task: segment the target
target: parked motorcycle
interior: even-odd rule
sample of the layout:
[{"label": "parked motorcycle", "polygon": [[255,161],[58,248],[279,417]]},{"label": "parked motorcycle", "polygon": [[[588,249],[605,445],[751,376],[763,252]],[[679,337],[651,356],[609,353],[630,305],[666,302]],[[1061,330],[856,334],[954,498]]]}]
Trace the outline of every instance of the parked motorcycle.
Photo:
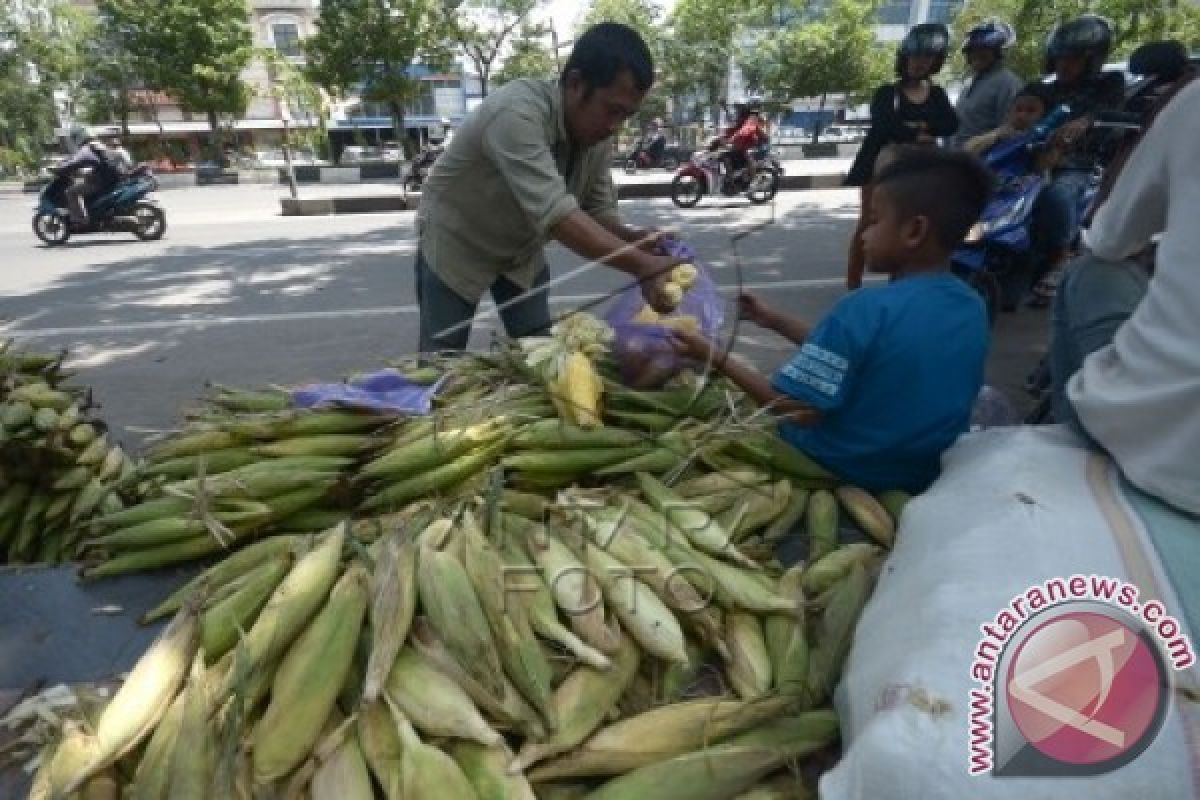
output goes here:
[{"label": "parked motorcycle", "polygon": [[676,206],[682,208],[693,208],[706,195],[710,194],[731,197],[744,194],[753,204],[763,204],[771,201],[777,193],[783,172],[779,159],[770,150],[768,145],[748,152],[749,166],[740,177],[726,175],[725,150],[717,149],[698,152],[679,168],[671,184],[671,199]]},{"label": "parked motorcycle", "polygon": [[987,153],[983,161],[996,177],[996,190],[980,219],[954,254],[951,261],[954,272],[976,290],[985,301],[989,317],[993,321],[1001,305],[1012,305],[1026,289],[1033,266],[1032,218],[1034,206],[1046,183],[1036,166],[1036,151],[1069,117],[1070,109],[1061,105],[1026,134],[1014,138]]},{"label": "parked motorcycle", "polygon": [[41,190],[32,223],[35,236],[48,245],[54,246],[66,243],[72,235],[99,233],[133,233],[139,240],[148,241],[160,239],[165,233],[167,225],[165,211],[157,200],[147,196],[159,187],[149,167],[143,165],[137,168],[110,190],[86,200],[88,221],[78,226],[70,221],[65,192],[74,179],[69,175],[59,175]]},{"label": "parked motorcycle", "polygon": [[404,188],[409,191],[419,191],[430,173],[436,160],[444,151],[444,147],[440,145],[426,145],[414,158],[404,178]]},{"label": "parked motorcycle", "polygon": [[640,140],[639,143],[626,159],[624,163],[625,174],[636,174],[637,170],[659,168],[669,170],[675,170],[679,165],[680,161],[677,147],[669,145],[663,147],[656,153],[655,148],[646,146]]}]

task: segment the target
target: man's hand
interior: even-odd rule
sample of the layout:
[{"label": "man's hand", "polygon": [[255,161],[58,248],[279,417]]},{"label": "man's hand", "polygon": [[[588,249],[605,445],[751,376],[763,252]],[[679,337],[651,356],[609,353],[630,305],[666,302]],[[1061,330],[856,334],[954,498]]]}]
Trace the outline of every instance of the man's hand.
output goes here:
[{"label": "man's hand", "polygon": [[757,296],[748,292],[743,292],[737,297],[739,318],[750,321],[764,328],[773,328],[774,312]]},{"label": "man's hand", "polygon": [[665,288],[666,283],[670,280],[671,271],[676,265],[683,263],[683,259],[676,257],[645,255],[643,259],[643,267],[641,271],[641,291],[648,305],[660,313],[669,313],[675,310],[675,306]]},{"label": "man's hand", "polygon": [[672,330],[671,341],[677,354],[683,357],[706,363],[712,361],[714,353],[712,345],[704,336],[699,333],[683,329]]},{"label": "man's hand", "polygon": [[650,227],[636,230],[636,236],[635,240],[643,251],[653,254],[657,254],[663,251],[667,245],[677,239],[675,233]]}]

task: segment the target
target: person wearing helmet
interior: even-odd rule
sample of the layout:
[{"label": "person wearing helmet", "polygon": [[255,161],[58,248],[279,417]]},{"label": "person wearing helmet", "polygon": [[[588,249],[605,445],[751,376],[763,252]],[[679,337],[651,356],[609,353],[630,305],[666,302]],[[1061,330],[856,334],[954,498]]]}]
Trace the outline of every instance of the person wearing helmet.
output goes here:
[{"label": "person wearing helmet", "polygon": [[944,89],[931,80],[943,67],[949,46],[949,32],[945,25],[935,23],[925,23],[913,27],[902,41],[898,49],[895,64],[896,81],[880,87],[875,91],[870,104],[871,126],[847,176],[846,185],[861,188],[860,217],[849,247],[846,287],[852,291],[861,287],[865,264],[862,236],[869,218],[872,182],[881,154],[893,145],[911,144],[936,146],[938,139],[955,135],[959,125],[958,117]]},{"label": "person wearing helmet", "polygon": [[1055,290],[1055,279],[1080,226],[1079,204],[1094,171],[1111,157],[1115,141],[1113,134],[1091,130],[1096,113],[1119,109],[1124,99],[1124,78],[1120,73],[1102,71],[1113,44],[1113,28],[1105,18],[1094,15],[1083,15],[1055,28],[1048,39],[1044,71],[1055,76],[1050,83],[1052,104],[1070,108],[1071,120],[1060,128],[1051,140],[1057,163],[1043,199],[1058,220],[1057,241],[1036,267],[1033,306],[1047,306]]},{"label": "person wearing helmet", "polygon": [[970,80],[959,96],[957,105],[960,127],[953,141],[955,148],[962,148],[968,140],[999,128],[1003,123],[1016,95],[1024,85],[1024,81],[1004,63],[1005,54],[1015,43],[1016,37],[1012,27],[1008,23],[998,20],[989,20],[972,27],[964,39],[962,51],[971,70]]}]

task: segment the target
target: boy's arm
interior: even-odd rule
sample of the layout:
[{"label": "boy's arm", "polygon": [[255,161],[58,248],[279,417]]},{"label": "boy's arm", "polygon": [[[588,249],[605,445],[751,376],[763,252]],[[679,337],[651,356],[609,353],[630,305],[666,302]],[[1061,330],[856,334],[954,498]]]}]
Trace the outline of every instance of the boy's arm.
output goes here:
[{"label": "boy's arm", "polygon": [[739,316],[764,328],[775,332],[799,346],[803,344],[810,334],[811,327],[802,320],[779,312],[769,306],[752,293],[742,292],[738,298]]},{"label": "boy's arm", "polygon": [[710,365],[733,382],[756,402],[776,416],[793,424],[814,425],[820,421],[820,412],[775,390],[768,379],[760,373],[732,358],[729,353],[716,348],[702,335],[683,330],[672,331],[673,340],[679,353]]},{"label": "boy's arm", "polygon": [[798,318],[775,312],[770,320],[771,324],[766,326],[798,346],[803,344],[808,337],[812,327]]}]

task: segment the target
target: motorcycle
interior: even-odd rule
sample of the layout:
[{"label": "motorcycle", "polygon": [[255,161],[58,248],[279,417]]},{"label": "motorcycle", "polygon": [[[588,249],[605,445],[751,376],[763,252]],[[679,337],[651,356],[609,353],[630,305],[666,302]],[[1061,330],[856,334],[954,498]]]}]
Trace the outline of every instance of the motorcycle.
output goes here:
[{"label": "motorcycle", "polygon": [[1069,119],[1070,109],[1061,105],[1025,134],[1014,138],[988,152],[983,161],[996,177],[996,188],[992,198],[962,244],[953,254],[951,261],[953,271],[980,294],[985,303],[990,321],[994,321],[1000,306],[1013,307],[1027,287],[1034,259],[1031,228],[1034,206],[1046,183],[1035,164],[1035,152]]},{"label": "motorcycle", "polygon": [[404,188],[409,191],[419,191],[431,171],[436,160],[444,152],[444,147],[440,145],[428,145],[419,152],[410,165],[404,179]]},{"label": "motorcycle", "polygon": [[667,170],[675,170],[679,165],[678,151],[676,147],[668,145],[655,155],[653,148],[647,147],[640,141],[633,151],[626,159],[624,163],[624,170],[626,174],[635,175],[638,169],[644,169],[661,168]]},{"label": "motorcycle", "polygon": [[143,241],[159,240],[165,233],[167,225],[165,212],[158,201],[147,196],[159,187],[149,167],[144,165],[137,168],[108,191],[86,199],[88,218],[84,224],[75,224],[70,221],[65,192],[74,179],[68,174],[60,174],[42,189],[32,222],[33,232],[46,245],[55,246],[65,244],[72,235],[99,233],[131,233]]},{"label": "motorcycle", "polygon": [[731,197],[742,194],[755,204],[763,204],[771,201],[777,194],[783,171],[780,161],[767,145],[753,149],[748,154],[749,167],[738,177],[726,175],[725,163],[726,149],[711,149],[694,154],[692,159],[682,165],[672,180],[670,197],[678,208],[693,208],[706,195],[711,194]]}]

